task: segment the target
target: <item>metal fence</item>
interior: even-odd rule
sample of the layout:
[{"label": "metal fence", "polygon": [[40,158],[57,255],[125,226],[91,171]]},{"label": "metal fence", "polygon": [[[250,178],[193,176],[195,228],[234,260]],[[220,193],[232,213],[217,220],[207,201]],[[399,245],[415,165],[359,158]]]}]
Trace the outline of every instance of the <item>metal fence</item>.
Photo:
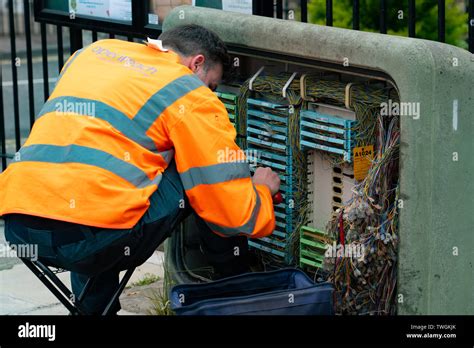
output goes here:
[{"label": "metal fence", "polygon": [[[52,36],[55,43],[54,51],[57,56],[57,63],[58,73],[63,68],[67,46],[70,54],[83,46],[85,35],[92,42],[104,37],[119,37],[131,41],[138,39],[143,39],[148,35],[157,35],[161,32],[158,27],[149,26],[146,20],[151,4],[147,1],[133,1],[133,30],[129,30],[121,26],[104,23],[97,25],[94,21],[80,20],[66,22],[58,16],[43,17],[41,10],[45,1],[35,0],[35,19],[41,23],[32,23],[32,12],[30,0],[1,0],[9,11],[0,15],[2,19],[2,33],[8,33],[10,50],[9,59],[11,67],[11,81],[3,82],[3,74],[0,74],[0,82],[2,89],[0,96],[0,136],[2,171],[7,167],[7,158],[12,158],[15,151],[19,150],[22,144],[22,139],[20,119],[20,104],[28,104],[28,128],[31,128],[35,120],[35,82],[42,82],[42,95],[45,101],[50,95],[50,74],[48,60],[51,56],[52,47],[47,45]],[[257,15],[287,19],[289,6],[297,7],[302,22],[308,22],[308,0],[295,1],[281,0],[272,1],[262,0],[253,0],[253,12]],[[26,44],[27,86],[27,97],[28,101],[20,100],[19,94],[17,42],[18,33],[24,34]],[[38,25],[41,44],[42,79],[34,79],[33,65],[32,35]],[[445,0],[438,0],[438,41],[444,42],[446,30],[445,13],[446,5]],[[468,0],[468,46],[470,51],[474,53],[474,0]],[[408,32],[410,37],[416,37],[416,25],[415,0],[408,0]],[[381,33],[387,33],[387,18],[388,4],[387,0],[380,0],[379,20]],[[354,30],[360,30],[360,0],[353,0],[352,13],[352,25]],[[8,154],[7,145],[6,122],[14,122],[14,142]],[[333,0],[326,0],[326,25],[333,26]],[[12,98],[4,101],[4,87],[12,85]],[[5,105],[13,105],[12,112],[5,113]],[[21,8],[20,15],[15,12],[15,8]]]},{"label": "metal fence", "polygon": [[[15,32],[16,34],[25,35],[25,21],[23,20],[24,12],[24,1],[14,1],[14,5],[13,10],[14,14]],[[9,35],[10,31],[9,24],[9,11],[8,0],[0,0],[0,35]],[[31,30],[31,34],[40,34],[40,24],[34,21],[34,17],[32,15],[29,19],[29,23]],[[33,6],[33,0],[29,0],[29,10],[32,14]],[[48,32],[53,33],[54,28],[50,27]]]},{"label": "metal fence", "polygon": [[[446,0],[432,0],[433,2],[437,1],[437,8],[438,36],[437,41],[441,42],[445,42],[446,32]],[[269,1],[265,6],[266,15],[273,16],[277,18],[286,19],[284,8],[289,9],[288,0],[276,0],[273,6]],[[474,53],[474,0],[469,0],[466,10],[468,13],[468,39],[467,37],[469,51]],[[408,0],[408,33],[409,37],[416,37],[416,0]],[[380,5],[379,20],[380,33],[387,34],[387,14],[389,9],[388,0],[379,0]],[[356,30],[360,30],[360,10],[361,4],[360,0],[352,0],[352,29]],[[326,26],[333,26],[333,12],[334,4],[333,0],[325,0],[326,14]],[[301,14],[301,22],[308,22],[308,0],[300,0],[299,3]]]}]

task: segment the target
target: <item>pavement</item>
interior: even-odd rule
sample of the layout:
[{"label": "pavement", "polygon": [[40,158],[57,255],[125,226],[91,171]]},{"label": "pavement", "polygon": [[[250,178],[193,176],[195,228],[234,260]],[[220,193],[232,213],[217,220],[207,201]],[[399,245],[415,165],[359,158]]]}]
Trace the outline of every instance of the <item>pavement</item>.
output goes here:
[{"label": "pavement", "polygon": [[[26,266],[18,259],[5,253],[0,256],[0,315],[67,315],[68,311]],[[141,266],[137,267],[120,299],[122,310],[117,314],[122,315],[148,315],[153,308],[150,297],[162,290],[164,274],[163,264],[164,256],[163,251],[157,251]],[[58,277],[70,288],[70,282],[69,272],[59,273]],[[4,237],[4,221],[0,219],[0,244],[6,245]],[[149,284],[143,279],[150,279],[150,275],[157,276],[158,281]],[[139,280],[147,285],[136,285]]]}]

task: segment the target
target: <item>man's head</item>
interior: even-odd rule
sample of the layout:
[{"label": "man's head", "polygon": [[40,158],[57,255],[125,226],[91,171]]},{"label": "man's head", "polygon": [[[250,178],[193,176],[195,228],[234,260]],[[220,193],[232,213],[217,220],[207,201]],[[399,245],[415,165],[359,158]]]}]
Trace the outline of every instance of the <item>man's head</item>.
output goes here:
[{"label": "man's head", "polygon": [[181,59],[181,63],[190,69],[210,88],[214,90],[220,82],[224,74],[226,74],[230,67],[230,57],[227,52],[227,48],[221,39],[213,32],[201,26],[189,24],[176,27],[168,31],[162,33],[159,38],[162,41],[163,47],[170,49],[178,54]]}]

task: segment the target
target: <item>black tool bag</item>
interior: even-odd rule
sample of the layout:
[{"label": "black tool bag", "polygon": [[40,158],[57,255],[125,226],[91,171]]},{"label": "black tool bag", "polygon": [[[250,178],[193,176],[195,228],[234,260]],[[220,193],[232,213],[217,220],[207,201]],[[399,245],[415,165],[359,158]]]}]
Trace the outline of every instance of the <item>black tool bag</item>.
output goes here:
[{"label": "black tool bag", "polygon": [[306,274],[299,270],[289,268],[268,272],[247,273],[208,283],[196,284],[184,284],[173,287],[170,296],[173,311],[178,315],[333,315],[333,288],[331,283],[323,283],[315,284]]}]

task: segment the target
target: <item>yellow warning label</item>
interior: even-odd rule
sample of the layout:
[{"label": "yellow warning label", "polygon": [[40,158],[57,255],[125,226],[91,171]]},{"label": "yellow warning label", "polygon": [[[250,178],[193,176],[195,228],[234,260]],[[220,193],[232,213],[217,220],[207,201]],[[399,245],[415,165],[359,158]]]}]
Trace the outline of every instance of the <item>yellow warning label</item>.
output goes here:
[{"label": "yellow warning label", "polygon": [[357,147],[353,149],[354,167],[354,176],[357,181],[362,181],[366,177],[372,161],[374,157],[374,152],[373,145],[369,145],[367,146]]}]

